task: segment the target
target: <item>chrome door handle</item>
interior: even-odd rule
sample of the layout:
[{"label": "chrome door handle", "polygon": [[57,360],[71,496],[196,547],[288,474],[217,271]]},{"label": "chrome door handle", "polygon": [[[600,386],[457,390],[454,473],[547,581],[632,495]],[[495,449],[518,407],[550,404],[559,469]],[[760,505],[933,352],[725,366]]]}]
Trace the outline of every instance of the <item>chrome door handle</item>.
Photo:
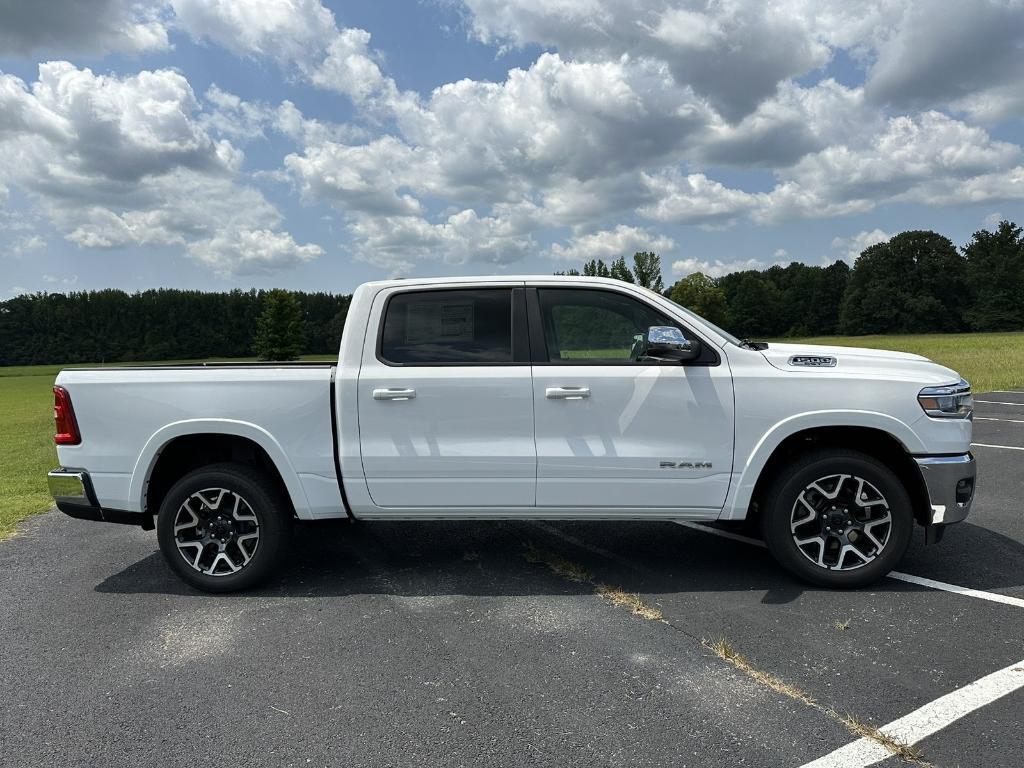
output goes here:
[{"label": "chrome door handle", "polygon": [[547,399],[578,400],[589,398],[591,393],[589,387],[547,387],[545,393]]},{"label": "chrome door handle", "polygon": [[416,398],[416,393],[415,389],[409,388],[379,388],[373,390],[373,399],[378,400],[410,400]]}]

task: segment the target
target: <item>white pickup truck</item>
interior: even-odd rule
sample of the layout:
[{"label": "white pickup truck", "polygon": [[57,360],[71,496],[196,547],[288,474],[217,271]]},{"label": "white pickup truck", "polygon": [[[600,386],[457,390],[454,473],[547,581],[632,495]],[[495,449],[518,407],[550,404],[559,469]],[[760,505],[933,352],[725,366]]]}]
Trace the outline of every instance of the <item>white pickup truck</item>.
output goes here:
[{"label": "white pickup truck", "polygon": [[742,521],[758,524],[777,562],[803,580],[829,587],[855,587],[877,580],[896,566],[909,545],[915,520],[930,543],[969,514],[977,471],[971,454],[972,402],[969,386],[957,373],[917,355],[864,349],[743,342],[657,293],[612,279],[555,276],[392,280],[363,284],[354,294],[336,363],[211,364],[63,370],[54,387],[60,468],[48,475],[57,508],[76,518],[153,527],[171,569],[199,590],[228,591],[249,587],[267,577],[286,557],[292,520],[556,519]]}]

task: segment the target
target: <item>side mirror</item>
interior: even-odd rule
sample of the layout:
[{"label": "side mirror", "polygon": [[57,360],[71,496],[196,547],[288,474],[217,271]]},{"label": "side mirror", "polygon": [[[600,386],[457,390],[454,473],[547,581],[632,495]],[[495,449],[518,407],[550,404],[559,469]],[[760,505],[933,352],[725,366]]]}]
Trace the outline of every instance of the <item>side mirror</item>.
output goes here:
[{"label": "side mirror", "polygon": [[694,360],[700,355],[701,346],[699,341],[686,339],[679,328],[672,326],[650,326],[644,336],[644,344],[643,355],[654,360],[665,361],[685,362]]}]

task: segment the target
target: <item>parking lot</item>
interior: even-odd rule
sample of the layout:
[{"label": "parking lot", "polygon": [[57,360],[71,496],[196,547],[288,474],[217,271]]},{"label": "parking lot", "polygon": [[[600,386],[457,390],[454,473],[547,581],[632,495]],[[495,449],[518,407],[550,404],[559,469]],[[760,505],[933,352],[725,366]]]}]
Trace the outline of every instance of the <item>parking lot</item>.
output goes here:
[{"label": "parking lot", "polygon": [[1,543],[0,688],[4,693],[0,751],[4,765],[371,766],[448,765],[854,766],[926,763],[941,766],[1020,766],[1024,760],[1024,431],[1024,391],[978,394],[974,437],[980,475],[974,511],[937,546],[924,547],[921,529],[896,577],[859,592],[831,592],[805,586],[781,572],[761,545],[736,531],[668,523],[333,523],[298,527],[291,566],[283,578],[260,592],[214,597],[185,588],[163,564],[151,531],[77,521],[53,512],[26,522],[17,538]]}]

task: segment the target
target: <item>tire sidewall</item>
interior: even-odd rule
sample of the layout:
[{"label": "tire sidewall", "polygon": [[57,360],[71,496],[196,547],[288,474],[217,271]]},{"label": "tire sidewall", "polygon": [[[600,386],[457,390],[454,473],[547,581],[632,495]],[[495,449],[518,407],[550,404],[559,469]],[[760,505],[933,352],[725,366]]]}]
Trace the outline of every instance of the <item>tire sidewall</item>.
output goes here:
[{"label": "tire sidewall", "polygon": [[[873,583],[894,569],[904,556],[911,540],[914,522],[912,505],[909,495],[897,476],[884,465],[868,455],[835,451],[816,454],[798,461],[778,479],[769,492],[769,498],[763,521],[763,534],[770,551],[782,566],[798,577],[817,585],[838,588],[853,588]],[[847,571],[829,570],[816,565],[805,557],[794,541],[790,529],[792,508],[800,492],[810,483],[820,478],[836,474],[851,474],[865,479],[879,490],[888,502],[892,519],[889,538],[881,554],[865,566]]]},{"label": "tire sidewall", "polygon": [[[188,584],[206,592],[229,592],[251,588],[265,581],[279,566],[286,549],[290,520],[277,493],[255,473],[246,468],[229,465],[218,465],[190,473],[176,483],[163,498],[157,520],[157,537],[164,558],[175,573]],[[201,573],[187,563],[176,546],[173,528],[176,515],[182,503],[195,493],[210,488],[223,488],[236,493],[244,499],[258,520],[260,537],[258,545],[250,561],[235,574],[214,576]]]}]

